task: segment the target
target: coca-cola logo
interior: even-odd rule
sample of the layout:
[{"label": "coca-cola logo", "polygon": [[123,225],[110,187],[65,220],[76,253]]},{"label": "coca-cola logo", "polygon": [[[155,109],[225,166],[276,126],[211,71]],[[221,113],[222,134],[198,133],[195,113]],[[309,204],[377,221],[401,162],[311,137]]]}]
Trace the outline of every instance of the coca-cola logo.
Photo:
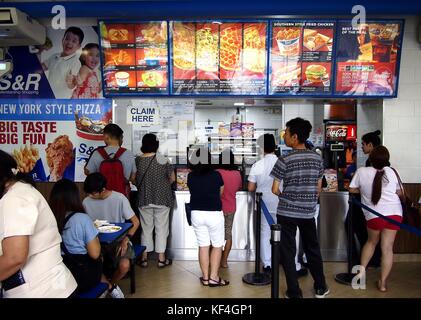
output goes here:
[{"label": "coca-cola logo", "polygon": [[327,131],[327,137],[332,138],[345,138],[347,135],[347,129],[345,128],[328,128]]}]

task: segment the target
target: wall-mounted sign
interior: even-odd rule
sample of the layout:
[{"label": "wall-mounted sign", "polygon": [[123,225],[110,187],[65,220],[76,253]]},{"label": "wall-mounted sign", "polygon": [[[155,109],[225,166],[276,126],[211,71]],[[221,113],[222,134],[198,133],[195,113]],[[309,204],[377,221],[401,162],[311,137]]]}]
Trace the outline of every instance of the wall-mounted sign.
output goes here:
[{"label": "wall-mounted sign", "polygon": [[15,159],[21,172],[30,174],[37,181],[57,181],[63,178],[78,181],[84,181],[85,177],[83,168],[92,151],[97,147],[104,144],[103,139],[103,129],[112,120],[112,105],[109,99],[84,100],[62,100],[58,99],[50,100],[14,100],[2,99],[0,103],[0,139],[1,149],[11,154]]},{"label": "wall-mounted sign", "polygon": [[254,95],[266,95],[267,49],[267,22],[239,22],[210,21],[208,22],[171,22],[172,54],[172,94],[212,94],[225,95],[229,94]]},{"label": "wall-mounted sign", "polygon": [[321,21],[273,20],[271,24],[270,74],[270,81],[269,92],[272,94],[308,94],[315,95],[331,93],[332,79],[332,52],[334,45],[336,23],[332,21]]},{"label": "wall-mounted sign", "polygon": [[105,85],[105,93],[109,95],[116,94],[168,94],[168,52],[167,21],[157,21],[132,24],[121,24],[100,22],[100,30],[102,49],[104,83]]},{"label": "wall-mounted sign", "polygon": [[152,100],[138,101],[134,100],[132,106],[127,107],[127,124],[136,124],[145,127],[149,127],[153,125],[158,125],[160,122],[159,106]]},{"label": "wall-mounted sign", "polygon": [[397,92],[397,76],[401,45],[402,39],[403,25],[401,21],[369,21],[365,24],[360,24],[358,28],[353,28],[350,21],[338,21],[338,42],[336,58],[336,80],[335,93],[338,94],[354,96],[395,96]]}]

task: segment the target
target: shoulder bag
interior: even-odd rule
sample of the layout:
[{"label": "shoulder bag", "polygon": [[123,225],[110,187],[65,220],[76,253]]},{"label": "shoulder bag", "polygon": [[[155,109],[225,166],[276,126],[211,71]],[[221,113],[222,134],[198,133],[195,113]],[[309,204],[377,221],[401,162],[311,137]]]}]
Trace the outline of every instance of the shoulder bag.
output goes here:
[{"label": "shoulder bag", "polygon": [[403,214],[403,223],[406,224],[413,226],[418,228],[420,225],[420,214],[415,204],[409,197],[405,191],[402,181],[397,171],[393,168],[391,168],[394,172],[398,180],[401,192],[400,200],[401,202]]}]

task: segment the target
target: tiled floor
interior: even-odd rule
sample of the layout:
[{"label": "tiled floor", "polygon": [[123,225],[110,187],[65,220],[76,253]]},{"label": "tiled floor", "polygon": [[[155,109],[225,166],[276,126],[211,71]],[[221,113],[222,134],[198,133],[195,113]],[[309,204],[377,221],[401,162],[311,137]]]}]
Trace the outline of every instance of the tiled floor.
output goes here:
[{"label": "tiled floor", "polygon": [[[142,298],[270,298],[271,286],[254,286],[243,283],[242,278],[244,274],[254,272],[254,262],[229,262],[229,269],[221,269],[222,276],[231,282],[229,286],[212,288],[202,286],[199,280],[201,272],[197,261],[173,261],[173,265],[159,270],[156,265],[156,261],[151,260],[148,268],[136,267],[137,290],[134,295],[129,295],[129,280],[123,280],[120,285],[127,297]],[[375,282],[379,274],[379,270],[368,270],[367,274],[366,289],[355,290],[351,287],[337,283],[334,279],[335,274],[346,271],[346,263],[328,262],[324,263],[327,282],[331,292],[328,297],[333,298],[421,298],[421,261],[417,259],[410,259],[411,262],[395,262],[388,284],[388,292],[382,293],[376,289]],[[300,279],[300,285],[305,298],[313,298],[313,283],[311,274]],[[286,289],[285,280],[282,269],[280,267],[280,297],[282,297]]]}]

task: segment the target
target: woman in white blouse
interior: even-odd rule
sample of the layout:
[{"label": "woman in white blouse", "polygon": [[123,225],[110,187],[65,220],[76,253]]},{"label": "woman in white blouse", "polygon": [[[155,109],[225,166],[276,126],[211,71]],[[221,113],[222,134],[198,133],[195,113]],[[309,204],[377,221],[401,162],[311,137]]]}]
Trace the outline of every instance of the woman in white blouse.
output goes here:
[{"label": "woman in white blouse", "polygon": [[60,246],[61,239],[55,218],[45,199],[35,188],[31,178],[18,172],[16,161],[8,154],[0,149],[0,278],[4,298],[66,298],[72,295],[77,286],[75,279],[62,261]]}]

